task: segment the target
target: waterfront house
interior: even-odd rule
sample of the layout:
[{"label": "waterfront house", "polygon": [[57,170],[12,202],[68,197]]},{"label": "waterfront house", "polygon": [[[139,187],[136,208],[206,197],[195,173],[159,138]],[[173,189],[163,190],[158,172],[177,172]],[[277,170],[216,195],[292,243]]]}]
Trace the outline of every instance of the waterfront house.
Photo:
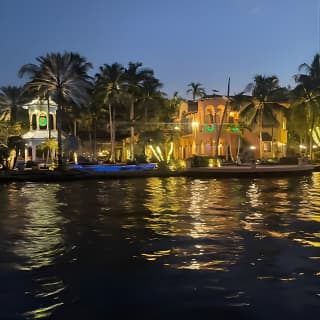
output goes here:
[{"label": "waterfront house", "polygon": [[[227,98],[222,96],[212,96],[193,101],[185,101],[180,104],[178,118],[177,116],[176,123],[180,130],[180,138],[175,147],[175,159],[187,159],[193,156],[200,156],[219,157],[227,161],[236,161],[239,155],[245,160],[258,159],[260,154],[260,146],[261,144],[263,158],[267,159],[286,157],[287,138],[286,117],[283,111],[279,110],[275,111],[272,120],[264,116],[262,126],[262,144],[259,143],[259,135],[258,128],[254,127],[248,128],[241,123],[240,118],[241,108],[236,108],[228,103]],[[219,130],[221,128],[220,137],[218,142]],[[222,118],[224,120],[221,127]]]}]

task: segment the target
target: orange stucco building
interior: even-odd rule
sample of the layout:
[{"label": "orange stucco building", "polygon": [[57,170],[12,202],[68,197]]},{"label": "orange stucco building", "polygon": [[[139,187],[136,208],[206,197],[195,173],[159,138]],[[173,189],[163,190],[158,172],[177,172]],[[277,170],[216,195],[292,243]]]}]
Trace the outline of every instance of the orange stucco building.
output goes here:
[{"label": "orange stucco building", "polygon": [[[260,146],[262,149],[262,157],[267,158],[280,158],[286,156],[287,133],[285,116],[282,111],[275,113],[276,123],[271,124],[266,121],[263,122],[262,137],[261,145],[259,142],[259,132],[254,128],[251,130],[240,128],[238,123],[239,115],[239,111],[234,111],[227,103],[227,98],[216,96],[218,97],[205,98],[194,101],[181,102],[179,110],[179,114],[176,120],[177,125],[180,130],[180,138],[175,145],[175,159],[186,159],[195,155],[215,157],[218,156],[230,161],[235,161],[239,150],[242,157],[247,158],[256,159],[260,158]],[[219,129],[224,112],[225,112],[219,143],[217,142]],[[227,104],[227,111],[225,109]]]}]

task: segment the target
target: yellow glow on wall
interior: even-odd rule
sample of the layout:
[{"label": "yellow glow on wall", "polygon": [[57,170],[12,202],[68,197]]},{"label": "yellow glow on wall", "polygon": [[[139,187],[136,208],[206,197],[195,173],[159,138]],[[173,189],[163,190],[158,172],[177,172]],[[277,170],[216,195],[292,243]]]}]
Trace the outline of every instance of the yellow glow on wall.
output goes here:
[{"label": "yellow glow on wall", "polygon": [[173,145],[174,147],[173,142],[170,142],[170,147],[167,158],[167,163],[169,163],[171,157],[173,152]]},{"label": "yellow glow on wall", "polygon": [[152,152],[160,163],[161,160],[155,149],[154,149],[152,145],[150,145],[150,150],[151,148]]},{"label": "yellow glow on wall", "polygon": [[161,160],[161,161],[165,161],[164,160],[161,150],[159,146],[157,146],[156,149],[158,153]]}]

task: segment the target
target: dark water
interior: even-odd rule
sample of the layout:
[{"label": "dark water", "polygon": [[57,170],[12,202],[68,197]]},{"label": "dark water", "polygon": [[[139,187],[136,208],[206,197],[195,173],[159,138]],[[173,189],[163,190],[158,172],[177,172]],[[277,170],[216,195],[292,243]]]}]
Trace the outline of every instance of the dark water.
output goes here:
[{"label": "dark water", "polygon": [[264,179],[216,179],[156,178],[111,181],[90,181],[51,184],[37,183],[13,183],[0,186],[0,319],[217,319],[320,319],[320,174],[315,172],[312,176]]}]

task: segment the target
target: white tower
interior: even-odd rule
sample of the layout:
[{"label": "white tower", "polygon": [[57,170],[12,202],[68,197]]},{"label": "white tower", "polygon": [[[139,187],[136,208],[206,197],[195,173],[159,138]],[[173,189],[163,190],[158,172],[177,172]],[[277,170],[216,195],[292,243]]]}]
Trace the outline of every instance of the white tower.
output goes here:
[{"label": "white tower", "polygon": [[29,160],[36,161],[36,151],[38,146],[50,138],[57,139],[56,114],[57,107],[55,103],[51,100],[47,101],[33,100],[32,102],[22,107],[28,110],[30,128],[28,132],[21,137],[25,140],[25,163]]}]

